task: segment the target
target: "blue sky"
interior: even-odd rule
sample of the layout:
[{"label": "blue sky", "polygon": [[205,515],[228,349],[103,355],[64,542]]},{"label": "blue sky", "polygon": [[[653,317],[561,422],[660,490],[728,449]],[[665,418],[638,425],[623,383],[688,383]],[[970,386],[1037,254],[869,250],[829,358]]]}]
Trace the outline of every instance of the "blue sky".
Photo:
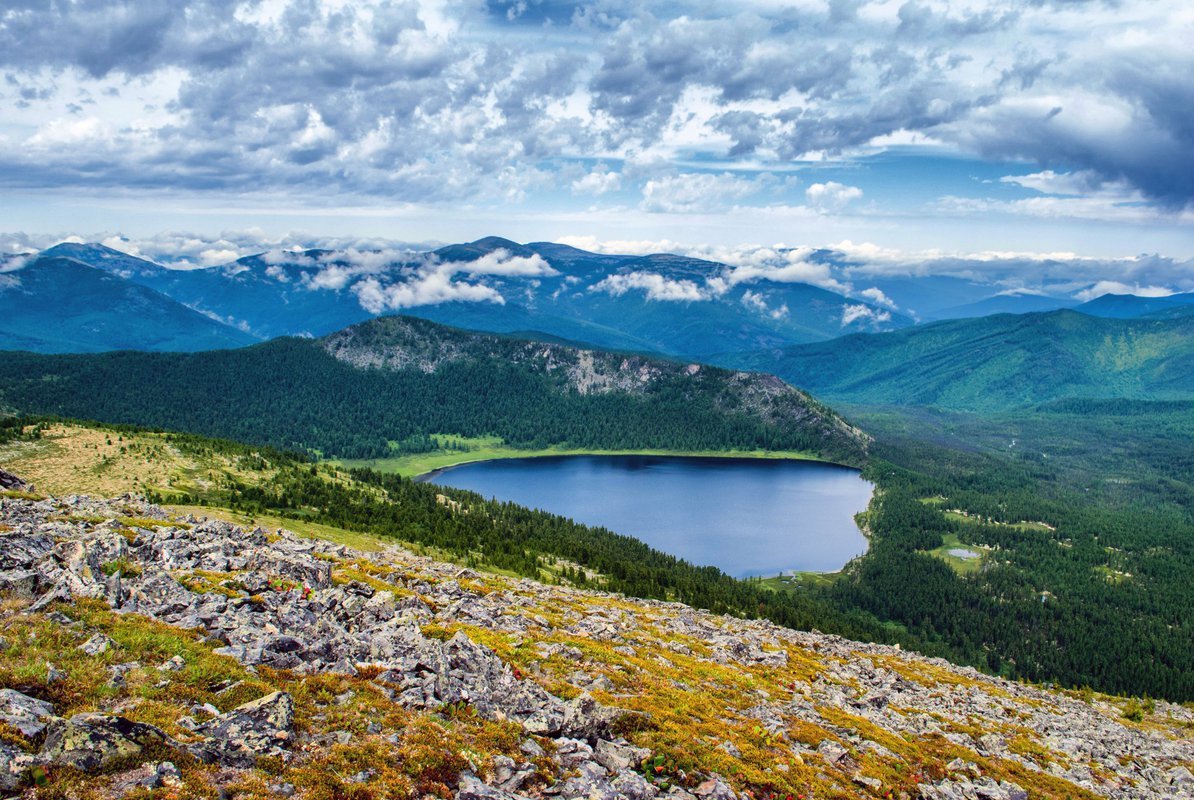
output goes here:
[{"label": "blue sky", "polygon": [[447,242],[498,234],[521,240],[559,240],[599,249],[712,251],[784,244],[875,254],[877,271],[963,259],[1029,273],[1043,255],[1101,266],[1097,277],[1131,285],[1194,288],[1194,20],[1187,0],[740,0],[736,2],[389,2],[385,0],[221,0],[168,4],[138,0],[9,1],[0,17],[0,206],[7,250],[41,246],[57,237],[129,238],[129,249],[201,263],[268,245],[334,241]]}]

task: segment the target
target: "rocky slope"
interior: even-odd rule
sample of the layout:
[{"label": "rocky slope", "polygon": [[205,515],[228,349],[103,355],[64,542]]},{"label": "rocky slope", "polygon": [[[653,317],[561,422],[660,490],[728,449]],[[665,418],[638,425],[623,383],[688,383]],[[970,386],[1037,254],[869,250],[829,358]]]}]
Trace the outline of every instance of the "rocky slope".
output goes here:
[{"label": "rocky slope", "polygon": [[0,500],[0,628],[0,788],[49,797],[151,796],[360,798],[454,796],[463,800],[533,797],[704,800],[872,797],[985,800],[1194,797],[1194,712],[1185,707],[1062,693],[1016,684],[892,648],[713,615],[678,604],[642,601],[476,573],[386,545],[367,552],[282,531],[248,530],[219,520],[182,517],[128,495],[111,501],[75,496],[57,499],[10,492]]}]

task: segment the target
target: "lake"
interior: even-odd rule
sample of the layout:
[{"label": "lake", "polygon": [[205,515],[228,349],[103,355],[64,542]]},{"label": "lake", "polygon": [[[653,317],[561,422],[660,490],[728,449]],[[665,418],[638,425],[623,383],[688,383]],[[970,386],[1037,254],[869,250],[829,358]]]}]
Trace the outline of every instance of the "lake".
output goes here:
[{"label": "lake", "polygon": [[811,461],[657,456],[561,456],[484,461],[460,465],[428,474],[424,480],[539,509],[637,538],[657,549],[701,565],[714,565],[733,576],[774,575],[787,571],[835,571],[866,550],[866,542],[852,517],[869,503],[873,487],[851,468]]}]

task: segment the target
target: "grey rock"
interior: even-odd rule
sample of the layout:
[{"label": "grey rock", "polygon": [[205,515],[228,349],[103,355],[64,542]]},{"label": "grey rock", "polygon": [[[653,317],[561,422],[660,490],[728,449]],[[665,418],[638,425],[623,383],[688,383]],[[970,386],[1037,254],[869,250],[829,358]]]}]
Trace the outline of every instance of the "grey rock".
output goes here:
[{"label": "grey rock", "polygon": [[23,492],[32,490],[32,486],[16,475],[0,468],[0,489],[7,491],[12,491]]},{"label": "grey rock", "polygon": [[34,698],[11,689],[0,689],[0,721],[19,731],[22,735],[32,738],[40,734],[55,717],[53,705],[49,702]]},{"label": "grey rock", "polygon": [[647,748],[634,747],[624,743],[616,743],[602,739],[598,741],[595,750],[595,757],[598,762],[612,772],[617,773],[636,767],[651,754]]},{"label": "grey rock", "polygon": [[721,776],[714,774],[702,782],[693,790],[693,794],[704,800],[736,800],[736,795]]},{"label": "grey rock", "polygon": [[658,789],[641,775],[631,770],[623,770],[612,780],[611,785],[619,797],[627,798],[627,800],[651,800],[658,795]]},{"label": "grey rock", "polygon": [[283,692],[275,692],[256,700],[249,702],[198,726],[194,731],[208,739],[191,747],[192,753],[204,761],[214,761],[231,766],[251,767],[259,757],[285,755],[284,746],[290,742],[293,723],[294,704],[290,695]]},{"label": "grey rock", "polygon": [[0,741],[0,791],[10,792],[19,789],[26,777],[30,769],[35,763],[34,756],[6,742]]},{"label": "grey rock", "polygon": [[42,759],[54,764],[68,765],[90,773],[104,769],[124,759],[139,755],[145,748],[155,744],[173,744],[169,737],[155,726],[131,721],[123,717],[101,713],[82,713],[65,720],[55,718],[49,725],[40,755]]},{"label": "grey rock", "polygon": [[484,783],[474,775],[470,773],[465,773],[460,776],[458,790],[456,794],[456,800],[523,800],[522,796],[511,793]]},{"label": "grey rock", "polygon": [[102,633],[96,633],[77,649],[90,656],[96,656],[106,652],[113,643],[111,639]]},{"label": "grey rock", "polygon": [[0,572],[0,592],[5,592],[15,597],[23,599],[32,599],[37,595],[39,577],[38,573],[32,570],[20,569],[13,569]]}]

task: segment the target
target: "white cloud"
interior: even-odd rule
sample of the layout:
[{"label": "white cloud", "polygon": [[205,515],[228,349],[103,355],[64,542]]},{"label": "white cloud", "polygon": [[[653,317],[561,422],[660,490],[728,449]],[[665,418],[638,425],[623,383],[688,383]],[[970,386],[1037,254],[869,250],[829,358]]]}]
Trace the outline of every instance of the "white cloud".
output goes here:
[{"label": "white cloud", "polygon": [[1134,295],[1142,297],[1165,297],[1176,293],[1171,289],[1159,286],[1142,286],[1138,284],[1131,285],[1112,280],[1103,280],[1090,287],[1074,294],[1075,299],[1085,302],[1107,294],[1128,295]]},{"label": "white cloud", "polygon": [[709,293],[690,280],[673,280],[655,273],[637,271],[608,276],[590,287],[589,291],[605,292],[613,296],[620,296],[632,290],[643,291],[649,300],[668,301],[700,301],[709,299]]},{"label": "white cloud", "polygon": [[497,249],[471,262],[452,262],[450,266],[456,271],[473,275],[484,275],[520,277],[554,276],[560,274],[536,253],[528,257],[512,256],[506,249]]},{"label": "white cloud", "polygon": [[274,264],[269,266],[265,271],[266,275],[281,283],[290,283],[290,277],[281,265]]},{"label": "white cloud", "polygon": [[891,317],[891,312],[874,309],[864,305],[847,305],[843,307],[841,326],[845,327],[860,321],[876,325],[890,321]]},{"label": "white cloud", "polygon": [[452,302],[489,302],[501,305],[505,302],[501,294],[491,287],[452,280],[451,275],[445,271],[432,271],[401,282],[385,285],[375,277],[368,277],[354,284],[352,288],[363,308],[373,314],[379,314],[386,311]]},{"label": "white cloud", "polygon": [[572,182],[571,189],[574,194],[595,195],[599,196],[620,189],[622,177],[620,173],[609,170],[602,165]]},{"label": "white cloud", "polygon": [[0,260],[0,273],[10,273],[18,271],[24,268],[29,263],[35,259],[37,255],[23,255],[11,256],[4,260]]},{"label": "white cloud", "polygon": [[1093,170],[1087,170],[1067,172],[1056,172],[1052,170],[1046,170],[1025,175],[1012,175],[1000,177],[1000,182],[1016,185],[1045,194],[1076,196],[1102,195],[1119,197],[1125,199],[1141,200],[1139,193],[1133,191],[1125,180],[1108,181]]},{"label": "white cloud", "polygon": [[841,210],[852,201],[863,197],[863,190],[857,187],[846,185],[832,181],[822,183],[815,183],[807,187],[805,194],[809,205],[825,213]]},{"label": "white cloud", "polygon": [[745,290],[741,298],[741,303],[747,308],[770,317],[775,320],[786,318],[789,314],[789,308],[785,303],[775,308],[771,308],[763,294],[749,290]]},{"label": "white cloud", "polygon": [[648,211],[670,213],[700,213],[723,210],[734,202],[759,191],[760,187],[756,181],[726,173],[722,174],[698,173],[683,173],[655,179],[648,180],[642,188],[642,208]]},{"label": "white cloud", "polygon": [[881,290],[877,287],[870,287],[859,292],[860,296],[865,298],[875,304],[885,306],[892,309],[897,309],[896,303]]}]

